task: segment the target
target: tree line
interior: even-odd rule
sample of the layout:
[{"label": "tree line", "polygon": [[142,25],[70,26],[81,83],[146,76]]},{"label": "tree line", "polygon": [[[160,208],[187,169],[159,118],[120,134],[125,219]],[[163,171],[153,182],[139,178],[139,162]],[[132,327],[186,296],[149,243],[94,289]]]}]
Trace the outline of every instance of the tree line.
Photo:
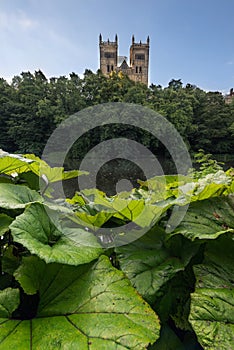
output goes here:
[{"label": "tree line", "polygon": [[[87,107],[108,102],[122,102],[140,104],[154,110],[169,120],[176,128],[183,138],[192,154],[202,148],[206,153],[211,153],[224,160],[231,159],[233,155],[234,141],[234,101],[230,104],[226,104],[223,95],[219,92],[207,92],[192,84],[183,84],[181,80],[172,79],[166,88],[152,83],[149,87],[142,84],[133,82],[126,75],[113,73],[109,78],[104,77],[99,70],[95,73],[87,69],[82,78],[72,72],[69,77],[63,76],[48,79],[41,70],[33,72],[24,72],[13,78],[11,84],[0,78],[0,148],[10,152],[41,154],[48,138],[57,125],[69,116]],[[90,135],[86,135],[78,144],[80,150],[75,152],[75,156],[82,157],[82,143],[90,145]],[[100,140],[100,135],[95,135],[101,131],[96,129],[92,138]],[[111,130],[108,137],[111,138]],[[148,148],[152,148],[153,142]]]}]

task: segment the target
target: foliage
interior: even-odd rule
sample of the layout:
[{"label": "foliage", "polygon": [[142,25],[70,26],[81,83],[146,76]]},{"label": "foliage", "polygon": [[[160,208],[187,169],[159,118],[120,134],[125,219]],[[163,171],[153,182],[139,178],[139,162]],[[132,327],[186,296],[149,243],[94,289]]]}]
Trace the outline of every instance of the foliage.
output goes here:
[{"label": "foliage", "polygon": [[[168,176],[162,182],[162,177],[156,177],[140,184],[139,188],[110,197],[97,190],[86,190],[65,201],[58,200],[51,187],[57,181],[79,175],[86,176],[75,172],[66,173],[62,168],[52,168],[33,155],[22,156],[2,152],[0,156],[0,232],[1,236],[0,315],[0,348],[4,350],[13,348],[20,349],[118,349],[203,349],[208,350],[231,349],[234,335],[233,274],[234,224],[234,184],[233,171],[200,174],[200,178]],[[189,208],[182,222],[174,228],[170,213],[182,210],[190,203]],[[39,189],[39,179],[43,174],[38,169],[45,171],[49,184],[43,196]],[[120,226],[120,233],[112,234],[112,227]],[[131,229],[125,230],[123,225],[134,223]],[[146,230],[144,234],[139,234],[142,229]],[[171,227],[168,231],[168,221]]]},{"label": "foliage", "polygon": [[206,154],[203,149],[199,149],[197,153],[195,153],[194,158],[194,163],[195,167],[196,165],[200,166],[198,170],[192,169],[192,172],[193,176],[198,178],[206,175],[211,173],[215,173],[221,170],[223,170],[222,166],[224,163],[216,161],[218,160],[213,159],[211,154]]},{"label": "foliage", "polygon": [[202,263],[194,267],[196,282],[195,290],[191,297],[191,306],[190,321],[195,330],[199,340],[205,348],[231,349],[233,346],[234,324],[234,314],[233,291],[234,285],[233,276],[234,272],[233,265],[233,249],[234,247],[232,235],[222,235],[219,239],[208,243],[204,252],[204,259]]},{"label": "foliage", "polygon": [[[226,154],[232,158],[233,142],[234,109],[232,104],[226,104],[223,96],[217,92],[206,92],[191,84],[184,86],[180,79],[172,79],[165,88],[153,84],[149,87],[132,81],[125,75],[112,73],[110,78],[105,78],[99,70],[95,73],[87,69],[84,73],[84,77],[80,78],[77,74],[71,73],[69,77],[61,76],[47,79],[41,71],[29,72],[24,72],[19,76],[14,77],[11,84],[7,83],[4,79],[0,79],[0,129],[1,135],[0,148],[13,152],[41,154],[48,138],[57,125],[69,116],[90,106],[110,102],[122,102],[140,104],[148,107],[166,117],[176,128],[190,149],[195,152],[202,148],[207,153],[218,155]],[[116,130],[109,128],[109,130],[94,130],[92,134],[85,135],[79,142],[71,155],[82,160],[83,154],[80,150],[92,148],[93,144],[90,144],[90,140],[105,140],[116,136]],[[135,139],[143,143],[153,151],[164,156],[165,150],[151,139],[145,143],[142,137],[138,135]]]}]

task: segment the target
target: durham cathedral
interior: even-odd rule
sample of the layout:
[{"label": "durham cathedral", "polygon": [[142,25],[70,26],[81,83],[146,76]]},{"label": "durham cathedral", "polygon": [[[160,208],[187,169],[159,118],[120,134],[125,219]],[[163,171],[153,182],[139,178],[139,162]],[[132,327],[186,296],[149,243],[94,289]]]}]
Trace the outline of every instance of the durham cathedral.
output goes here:
[{"label": "durham cathedral", "polygon": [[118,56],[118,38],[116,34],[115,41],[111,41],[108,39],[107,41],[103,41],[101,33],[99,37],[100,59],[100,69],[105,76],[109,76],[112,71],[121,72],[126,75],[132,80],[136,82],[140,82],[144,84],[148,85],[149,58],[149,43],[150,41],[148,36],[146,43],[139,42],[135,42],[134,36],[132,36],[132,43],[130,47],[130,55],[129,64],[126,56]]}]

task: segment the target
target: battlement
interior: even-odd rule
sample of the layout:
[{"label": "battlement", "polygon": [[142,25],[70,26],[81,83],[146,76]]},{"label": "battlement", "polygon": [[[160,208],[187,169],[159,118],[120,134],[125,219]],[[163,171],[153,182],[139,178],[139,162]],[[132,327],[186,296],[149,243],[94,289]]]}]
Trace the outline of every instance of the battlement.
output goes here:
[{"label": "battlement", "polygon": [[110,46],[116,46],[118,43],[118,38],[116,34],[115,38],[115,41],[111,41],[110,42],[109,37],[107,41],[103,41],[102,39],[102,35],[100,33],[99,40],[99,45]]},{"label": "battlement", "polygon": [[114,42],[106,41],[102,41],[101,44],[107,46],[114,46],[117,44]]}]

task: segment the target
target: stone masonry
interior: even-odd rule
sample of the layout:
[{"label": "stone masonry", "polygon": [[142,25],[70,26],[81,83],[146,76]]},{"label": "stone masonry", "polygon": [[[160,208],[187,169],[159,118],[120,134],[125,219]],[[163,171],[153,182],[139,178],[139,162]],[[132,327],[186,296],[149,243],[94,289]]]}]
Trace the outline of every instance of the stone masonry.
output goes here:
[{"label": "stone masonry", "polygon": [[113,71],[117,72],[121,72],[126,75],[132,80],[136,82],[140,82],[144,84],[148,85],[149,59],[149,43],[150,41],[148,36],[146,43],[140,42],[136,44],[134,36],[132,36],[132,43],[130,47],[130,59],[129,64],[126,56],[118,56],[118,38],[116,34],[114,42],[109,40],[105,41],[102,40],[102,35],[100,34],[99,38],[100,60],[100,69],[104,75],[108,77]]}]

